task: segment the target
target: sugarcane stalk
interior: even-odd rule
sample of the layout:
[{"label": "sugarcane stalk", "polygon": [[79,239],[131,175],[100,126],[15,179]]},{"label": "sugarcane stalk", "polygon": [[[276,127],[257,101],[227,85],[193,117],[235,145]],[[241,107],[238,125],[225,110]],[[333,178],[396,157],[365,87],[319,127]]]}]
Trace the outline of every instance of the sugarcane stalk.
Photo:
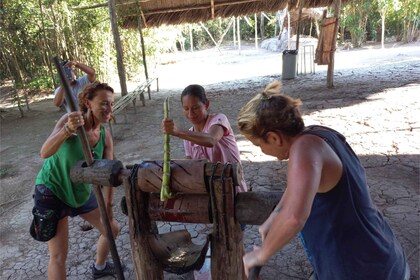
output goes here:
[{"label": "sugarcane stalk", "polygon": [[[163,167],[162,182],[162,186],[160,194],[160,199],[161,201],[165,201],[170,198],[172,197],[172,193],[170,189],[170,178],[171,174],[170,165],[170,135],[165,133],[164,136],[164,158]],[[164,117],[165,119],[169,117],[169,97],[167,97],[164,102]]]}]

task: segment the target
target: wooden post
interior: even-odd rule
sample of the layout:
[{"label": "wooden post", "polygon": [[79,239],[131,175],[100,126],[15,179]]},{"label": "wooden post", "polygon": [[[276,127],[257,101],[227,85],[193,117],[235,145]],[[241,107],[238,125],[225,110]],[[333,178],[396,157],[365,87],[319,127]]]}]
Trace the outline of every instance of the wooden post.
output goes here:
[{"label": "wooden post", "polygon": [[336,19],[334,30],[334,33],[332,43],[330,56],[330,60],[328,64],[327,75],[327,87],[329,88],[333,88],[334,86],[333,80],[334,72],[334,59],[335,55],[336,41],[338,29],[338,22],[340,13],[341,5],[341,0],[335,0],[334,3],[334,16]]},{"label": "wooden post", "polygon": [[234,47],[236,50],[236,19],[237,18],[233,17],[233,39]]},{"label": "wooden post", "polygon": [[[144,39],[142,31],[143,24],[142,23],[142,18],[144,18],[140,16],[141,12],[141,8],[137,0],[137,9],[138,17],[137,15],[138,27],[140,36],[142,53],[143,63],[145,74],[146,81],[148,81],[149,77],[148,73],[146,55],[145,48]],[[142,102],[142,106],[145,106],[145,100],[143,92],[140,94],[140,98]],[[151,95],[150,86],[148,86],[148,97],[150,101],[151,99]]]},{"label": "wooden post", "polygon": [[258,27],[257,22],[257,16],[255,12],[254,16],[255,32],[255,49],[258,49],[258,30],[257,25]]},{"label": "wooden post", "polygon": [[287,44],[288,48],[286,49],[290,50],[291,46],[291,32],[290,15],[289,10],[287,10],[287,15],[288,23],[287,21],[288,26],[287,35]]},{"label": "wooden post", "polygon": [[117,17],[116,13],[115,0],[109,0],[108,5],[111,24],[114,40],[116,50],[117,58],[117,65],[120,83],[121,89],[121,95],[123,96],[127,95],[127,91],[126,78],[125,69],[123,61],[123,52],[122,45],[118,29]]},{"label": "wooden post", "polygon": [[300,51],[299,50],[299,44],[300,28],[301,22],[302,10],[304,2],[304,0],[299,0],[299,7],[298,20],[297,27],[296,44],[296,50]]},{"label": "wooden post", "polygon": [[157,233],[153,228],[148,213],[148,202],[149,194],[140,191],[134,183],[133,187],[131,182],[125,177],[123,182],[125,191],[129,220],[130,236],[132,255],[136,279],[137,280],[147,280],[151,279],[158,280],[163,280],[163,271],[156,260],[151,250],[149,242],[149,237]]},{"label": "wooden post", "polygon": [[235,19],[237,19],[237,39],[239,54],[241,54],[241,43],[240,28],[240,18],[239,16]]},{"label": "wooden post", "polygon": [[190,51],[192,52],[194,51],[193,46],[193,35],[192,28],[192,24],[189,24],[189,29],[190,45]]},{"label": "wooden post", "polygon": [[265,20],[264,19],[264,15],[262,11],[260,14],[260,36],[262,41],[263,41],[265,37],[264,36],[265,32],[265,28],[264,24]]},{"label": "wooden post", "polygon": [[214,180],[210,180],[210,191],[213,219],[213,231],[211,239],[211,271],[212,279],[216,280],[233,279],[242,279],[244,269],[242,260],[243,250],[243,237],[240,225],[235,219],[234,214],[234,194],[232,178],[225,178],[223,174],[222,177]]}]

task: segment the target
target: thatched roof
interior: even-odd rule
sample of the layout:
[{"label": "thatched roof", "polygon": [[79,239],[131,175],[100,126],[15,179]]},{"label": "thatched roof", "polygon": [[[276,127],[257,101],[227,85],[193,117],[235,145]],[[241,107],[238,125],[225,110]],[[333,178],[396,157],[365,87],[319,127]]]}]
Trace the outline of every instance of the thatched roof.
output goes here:
[{"label": "thatched roof", "polygon": [[[156,27],[162,25],[173,25],[185,23],[204,22],[219,17],[225,18],[227,17],[248,15],[260,12],[274,12],[289,7],[290,10],[297,8],[298,0],[201,0],[116,0],[117,12],[124,28],[138,28],[138,20],[140,15],[145,25],[142,27]],[[316,7],[322,7],[331,5],[334,0],[305,0],[304,8]]]}]

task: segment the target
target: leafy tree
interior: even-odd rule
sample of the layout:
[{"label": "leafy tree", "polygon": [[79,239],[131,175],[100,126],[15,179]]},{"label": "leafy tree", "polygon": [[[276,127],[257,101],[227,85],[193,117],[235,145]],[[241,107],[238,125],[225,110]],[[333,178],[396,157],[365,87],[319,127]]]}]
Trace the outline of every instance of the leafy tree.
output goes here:
[{"label": "leafy tree", "polygon": [[[417,37],[419,36],[420,24],[420,1],[406,0],[400,0],[400,9],[395,11],[393,18],[395,21],[395,23],[398,27],[402,22],[401,34],[402,40],[406,43],[411,42]],[[391,34],[394,34],[394,31],[390,30]]]},{"label": "leafy tree", "polygon": [[372,11],[373,0],[363,0],[361,1],[354,1],[346,5],[342,10],[342,23],[345,27],[350,33],[352,45],[359,48],[366,39],[366,30],[367,22],[371,9]]},{"label": "leafy tree", "polygon": [[388,13],[393,10],[398,10],[400,4],[399,0],[377,0],[378,4],[378,12],[380,13],[381,19],[381,28],[382,32],[381,37],[381,44],[382,48],[384,48],[385,34],[385,20]]}]

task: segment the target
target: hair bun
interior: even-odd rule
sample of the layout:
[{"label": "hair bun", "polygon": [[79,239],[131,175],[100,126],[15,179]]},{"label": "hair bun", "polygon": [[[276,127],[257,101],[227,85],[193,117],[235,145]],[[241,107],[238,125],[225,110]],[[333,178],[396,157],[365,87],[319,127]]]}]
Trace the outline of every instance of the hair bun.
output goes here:
[{"label": "hair bun", "polygon": [[[274,95],[282,93],[281,92],[282,84],[280,81],[276,80],[267,85],[264,90],[261,94],[262,94],[263,97],[264,93],[267,97],[267,98],[264,99],[269,99],[268,97],[270,97]],[[262,97],[261,99],[263,99]]]}]

